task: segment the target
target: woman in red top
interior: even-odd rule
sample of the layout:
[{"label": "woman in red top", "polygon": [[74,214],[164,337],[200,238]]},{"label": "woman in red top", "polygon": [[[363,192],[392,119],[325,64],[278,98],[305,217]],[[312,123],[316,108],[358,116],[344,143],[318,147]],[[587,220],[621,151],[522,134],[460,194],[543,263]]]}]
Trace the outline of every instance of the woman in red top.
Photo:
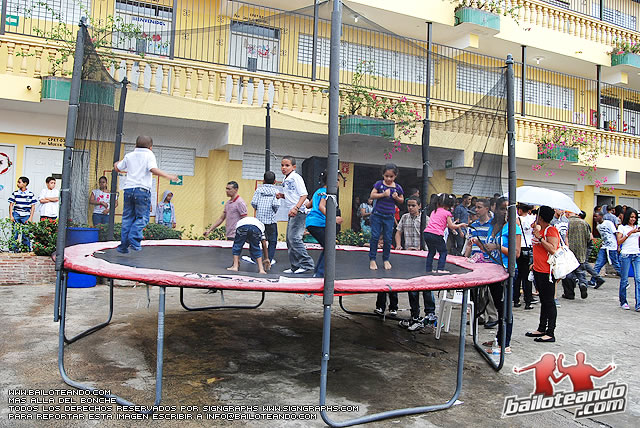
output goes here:
[{"label": "woman in red top", "polygon": [[555,213],[553,209],[547,206],[541,206],[538,211],[538,215],[533,232],[534,237],[533,242],[533,263],[532,268],[536,286],[538,290],[541,308],[539,325],[537,330],[524,334],[528,337],[534,337],[536,342],[555,342],[554,330],[556,325],[557,311],[554,299],[555,289],[555,281],[550,278],[550,266],[548,262],[548,258],[550,254],[554,254],[559,245],[560,237],[558,230],[554,227],[550,225]]}]

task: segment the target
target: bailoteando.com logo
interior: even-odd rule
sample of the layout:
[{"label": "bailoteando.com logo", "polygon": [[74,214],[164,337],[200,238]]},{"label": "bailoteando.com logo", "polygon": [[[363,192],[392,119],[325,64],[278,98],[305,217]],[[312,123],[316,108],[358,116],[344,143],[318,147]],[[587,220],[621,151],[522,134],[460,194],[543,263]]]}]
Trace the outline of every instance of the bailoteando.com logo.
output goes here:
[{"label": "bailoteando.com logo", "polygon": [[[505,398],[502,417],[509,417],[545,411],[571,408],[576,407],[574,416],[576,419],[590,416],[624,412],[626,406],[627,384],[612,381],[603,386],[595,387],[592,378],[603,378],[616,369],[613,363],[601,370],[586,362],[586,352],[579,351],[575,353],[576,365],[564,365],[564,354],[544,353],[539,360],[525,367],[512,369],[517,374],[533,371],[535,384],[533,392],[527,397],[510,396]],[[554,385],[560,381],[568,376],[573,386],[573,391],[555,391]]]}]

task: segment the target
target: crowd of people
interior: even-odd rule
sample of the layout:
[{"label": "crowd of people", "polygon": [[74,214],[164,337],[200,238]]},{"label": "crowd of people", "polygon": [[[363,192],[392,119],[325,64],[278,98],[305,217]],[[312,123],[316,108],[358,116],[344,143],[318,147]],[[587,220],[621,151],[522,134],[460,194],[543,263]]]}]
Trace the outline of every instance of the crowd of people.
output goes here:
[{"label": "crowd of people", "polygon": [[[585,213],[569,213],[546,206],[534,207],[518,203],[516,225],[516,273],[513,284],[513,307],[521,307],[521,296],[527,311],[540,301],[540,320],[536,329],[525,334],[539,342],[554,342],[558,302],[557,291],[562,284],[562,298],[573,300],[577,286],[582,299],[588,298],[588,287],[599,289],[605,282],[600,273],[605,264],[610,264],[619,277],[619,302],[622,309],[629,310],[627,291],[630,276],[635,277],[635,310],[640,312],[640,256],[638,214],[634,208],[619,206],[598,206],[594,208],[594,231],[585,220]],[[404,189],[396,182],[399,172],[397,165],[389,163],[382,168],[382,178],[374,183],[366,201],[355,205],[354,226],[369,235],[369,269],[378,270],[377,258],[380,247],[384,270],[392,269],[390,258],[391,248],[418,251],[427,246],[425,273],[445,274],[448,254],[467,257],[477,263],[494,263],[508,269],[508,200],[497,193],[491,198],[480,198],[465,194],[460,197],[445,193],[433,194],[425,211],[425,227],[421,230],[422,208],[418,189],[410,189],[406,199]],[[220,216],[205,232],[205,236],[225,222],[227,239],[233,240],[231,271],[238,271],[242,260],[258,265],[259,273],[264,274],[276,263],[277,228],[276,213],[283,204],[288,214],[286,237],[289,265],[284,274],[313,273],[313,277],[324,277],[324,257],[327,202],[327,171],[319,176],[320,186],[310,198],[305,183],[297,171],[296,159],[291,155],[281,158],[282,192],[276,185],[275,172],[265,172],[263,185],[257,188],[251,202],[256,217],[249,216],[247,205],[238,193],[239,183],[230,180],[226,186],[227,201]],[[136,149],[114,164],[114,171],[126,172],[121,242],[117,249],[121,253],[141,250],[142,230],[148,223],[151,210],[152,174],[174,180],[178,177],[158,169],[150,137],[141,136],[136,139]],[[493,352],[501,346],[503,323],[506,327],[504,348],[506,353],[511,353],[512,319],[504,321],[505,283],[498,282],[473,292],[479,322],[489,329],[498,326],[496,339],[485,343]],[[19,177],[17,190],[9,197],[11,221],[18,223],[32,222],[36,203],[40,204],[41,220],[57,219],[59,196],[53,176],[46,179],[47,186],[38,199],[27,189],[29,178]],[[413,331],[436,322],[434,297],[430,291],[424,291],[424,316],[420,317],[419,292],[409,292],[411,318],[399,321],[401,326]],[[108,222],[110,203],[106,177],[100,177],[99,188],[91,193],[89,203],[94,206],[93,225]],[[548,259],[562,245],[568,247],[577,260],[577,268],[563,278],[555,278]],[[156,222],[175,229],[176,223],[172,192],[165,190],[156,212]],[[398,315],[398,293],[378,293],[374,313]],[[309,254],[303,242],[305,230],[324,248],[316,262]],[[588,262],[593,251],[594,233],[602,239],[594,267]],[[249,244],[249,256],[240,257],[245,243]],[[23,243],[28,247],[28,238],[23,235]],[[435,271],[433,264],[437,253],[438,259]],[[343,223],[338,214],[336,224]]]}]

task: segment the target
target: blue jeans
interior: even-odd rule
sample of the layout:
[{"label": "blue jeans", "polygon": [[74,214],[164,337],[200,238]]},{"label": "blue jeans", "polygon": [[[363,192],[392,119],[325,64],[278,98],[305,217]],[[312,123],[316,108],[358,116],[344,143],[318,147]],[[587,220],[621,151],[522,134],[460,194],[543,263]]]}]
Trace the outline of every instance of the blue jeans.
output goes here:
[{"label": "blue jeans", "polygon": [[237,256],[241,255],[244,244],[248,241],[250,249],[251,258],[255,261],[260,258],[262,258],[261,241],[262,234],[257,226],[251,225],[243,225],[236,229],[236,232],[232,249],[232,255]]},{"label": "blue jeans", "polygon": [[390,258],[390,254],[392,239],[394,224],[394,214],[382,214],[376,211],[374,211],[370,217],[371,233],[369,256],[370,260],[376,261],[378,244],[381,234],[383,238],[383,250],[382,257],[383,261],[388,261]]},{"label": "blue jeans", "polygon": [[437,250],[439,254],[439,258],[437,268],[437,270],[444,270],[446,262],[447,252],[447,248],[443,236],[434,234],[429,232],[424,232],[424,237],[426,244],[428,248],[428,254],[426,260],[426,272],[431,272],[433,268],[433,261]]},{"label": "blue jeans", "polygon": [[[608,250],[600,247],[597,257],[594,268],[595,272],[599,274],[603,266],[608,262],[612,265],[617,273],[620,274],[620,270],[619,255],[617,250]],[[596,279],[592,278],[589,284],[594,284]]]},{"label": "blue jeans", "polygon": [[314,269],[314,262],[308,253],[302,239],[304,233],[306,220],[306,214],[300,213],[300,212],[294,217],[289,217],[287,228],[287,234],[286,238],[289,258],[292,270],[302,269],[309,270]]},{"label": "blue jeans", "polygon": [[628,278],[631,265],[633,265],[634,272],[635,292],[635,296],[636,302],[635,307],[636,311],[640,309],[640,254],[634,254],[630,255],[626,254],[620,254],[621,276],[620,280],[619,295],[620,305],[627,303],[626,292],[626,288],[629,282]]},{"label": "blue jeans", "polygon": [[30,241],[24,227],[17,225],[22,225],[27,224],[30,214],[22,215],[15,211],[13,213],[13,217],[15,221],[15,224],[13,228],[13,238],[14,242],[11,249],[14,252],[20,252],[17,245],[17,241],[20,234],[22,234],[22,238],[21,241],[24,246],[26,246],[26,250],[29,251],[30,249]]},{"label": "blue jeans", "polygon": [[120,253],[127,253],[130,245],[135,250],[140,250],[143,237],[143,229],[148,224],[150,215],[150,191],[143,188],[130,188],[124,190],[124,202],[122,219],[121,242],[117,249]]},{"label": "blue jeans", "polygon": [[308,226],[307,229],[312,236],[316,239],[323,249],[315,265],[314,276],[317,277],[324,277],[325,269],[325,264],[324,260],[325,254],[324,250],[325,246],[325,234],[326,228],[318,226]]},{"label": "blue jeans", "polygon": [[[419,299],[420,293],[416,291],[412,291],[408,293],[409,295],[409,300],[411,311],[411,317],[414,319],[418,319],[420,314],[420,310]],[[434,314],[435,312],[435,302],[431,291],[423,291],[422,294],[423,294],[425,315]]]},{"label": "blue jeans", "polygon": [[100,224],[108,224],[109,220],[109,214],[92,213],[92,221],[94,226],[96,226]]},{"label": "blue jeans", "polygon": [[277,240],[278,236],[277,223],[270,224],[265,224],[265,236],[268,242],[268,254],[269,260],[274,260],[275,255],[277,246]]}]

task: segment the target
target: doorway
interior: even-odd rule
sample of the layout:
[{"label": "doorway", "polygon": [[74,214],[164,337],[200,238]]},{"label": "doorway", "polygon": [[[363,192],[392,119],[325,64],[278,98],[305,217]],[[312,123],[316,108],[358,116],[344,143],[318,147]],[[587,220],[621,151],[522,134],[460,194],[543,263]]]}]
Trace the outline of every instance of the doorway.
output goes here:
[{"label": "doorway", "polygon": [[0,145],[0,218],[7,218],[9,213],[8,209],[9,207],[8,199],[15,187],[16,180],[15,173],[15,146],[5,145]]},{"label": "doorway", "polygon": [[[50,176],[58,176],[62,174],[63,150],[35,147],[25,147],[24,168],[24,174],[30,181],[28,188],[33,192],[36,198],[38,198],[42,190],[46,188],[45,179]],[[38,202],[34,216],[34,221],[38,221],[40,216],[40,205]],[[56,180],[56,186],[59,190],[61,185],[61,180]]]}]

